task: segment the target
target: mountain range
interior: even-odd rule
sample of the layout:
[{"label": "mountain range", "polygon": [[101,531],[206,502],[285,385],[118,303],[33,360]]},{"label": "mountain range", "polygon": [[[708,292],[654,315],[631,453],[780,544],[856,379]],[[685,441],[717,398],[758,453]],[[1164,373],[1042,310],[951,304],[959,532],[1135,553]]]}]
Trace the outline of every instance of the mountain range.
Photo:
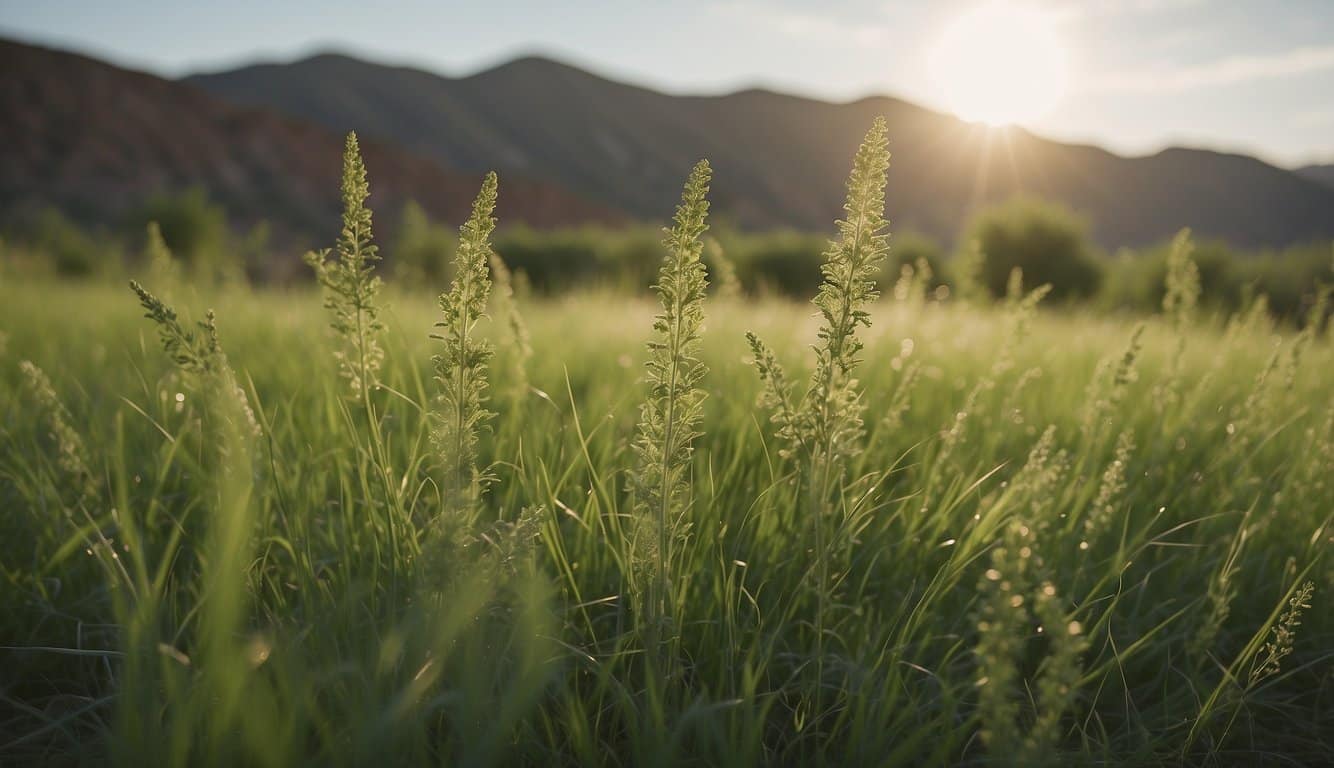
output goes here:
[{"label": "mountain range", "polygon": [[1297,174],[1309,179],[1334,188],[1334,164],[1313,164],[1296,169]]},{"label": "mountain range", "polygon": [[527,56],[463,78],[325,53],[290,63],[261,64],[169,81],[70,54],[0,40],[0,192],[3,209],[50,203],[103,219],[149,192],[200,185],[242,221],[266,219],[297,234],[330,233],[336,225],[339,134],[355,129],[364,139],[377,211],[415,198],[434,214],[457,222],[485,170],[501,172],[501,220],[543,226],[631,220],[666,221],[690,166],[703,156],[715,166],[714,214],[749,229],[780,227],[826,231],[840,214],[844,182],[856,144],[877,114],[888,118],[893,156],[886,205],[893,228],[919,230],[950,242],[978,207],[1022,193],[1061,201],[1088,218],[1095,239],[1107,248],[1158,242],[1184,226],[1248,247],[1334,238],[1334,187],[1306,168],[1301,174],[1240,155],[1177,147],[1144,157],[1124,157],[1097,147],[1052,141],[1018,128],[982,127],[897,99],[881,96],[836,103],[756,89],[715,96],[676,96],[608,79],[550,59]]},{"label": "mountain range", "polygon": [[[331,241],[339,229],[341,133],[276,111],[233,105],[194,86],[125,70],[86,57],[0,40],[0,207],[0,221],[13,219],[51,205],[78,220],[90,224],[110,225],[154,195],[200,187],[240,225],[269,221],[278,237],[306,244]],[[412,199],[435,215],[459,222],[467,213],[481,181],[482,173],[446,168],[383,141],[362,141],[376,204],[391,210]],[[583,200],[552,183],[507,173],[500,213],[546,227],[576,221],[621,222],[625,216],[614,208]]]},{"label": "mountain range", "polygon": [[676,96],[609,80],[546,58],[521,58],[471,76],[450,78],[411,68],[383,66],[339,55],[321,55],[286,64],[266,64],[192,77],[189,81],[232,101],[275,109],[331,127],[356,128],[456,168],[520,172],[557,182],[582,195],[651,220],[665,217],[692,162],[706,156],[715,167],[714,207],[745,226],[826,229],[840,212],[844,179],[858,141],[876,114],[888,118],[893,156],[886,203],[892,222],[952,240],[969,211],[1021,192],[1062,201],[1089,217],[1095,237],[1106,246],[1137,245],[1167,237],[1184,225],[1247,247],[1334,236],[1334,190],[1250,157],[1187,149],[1170,149],[1148,157],[1126,158],[1098,148],[1048,141],[1020,129],[997,130],[970,124],[898,99],[879,97],[836,104],[757,89],[706,97]]}]

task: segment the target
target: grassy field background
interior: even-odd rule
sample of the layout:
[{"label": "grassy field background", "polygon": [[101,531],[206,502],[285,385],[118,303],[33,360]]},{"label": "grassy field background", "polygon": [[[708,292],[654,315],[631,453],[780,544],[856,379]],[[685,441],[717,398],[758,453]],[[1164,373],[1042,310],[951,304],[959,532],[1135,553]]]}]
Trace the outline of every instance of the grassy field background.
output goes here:
[{"label": "grassy field background", "polygon": [[[406,292],[387,295],[384,388],[375,392],[388,483],[365,439],[366,417],[337,373],[327,319],[315,293],[158,288],[188,318],[215,307],[221,342],[262,427],[239,508],[227,505],[228,462],[190,380],[175,369],[128,289],[97,284],[9,282],[0,286],[0,506],[1,667],[0,754],[8,762],[167,764],[364,764],[385,758],[445,764],[1080,763],[1320,764],[1334,755],[1330,532],[1334,500],[1334,352],[1327,338],[1274,328],[1265,317],[1206,319],[1185,328],[1066,310],[1029,313],[1015,307],[887,299],[875,304],[860,376],[869,433],[839,497],[828,594],[814,594],[810,514],[763,410],[744,332],[755,330],[803,383],[817,326],[809,303],[707,301],[703,339],[705,413],[693,460],[688,529],[671,586],[678,663],[671,679],[653,681],[627,583],[632,568],[627,490],[653,301],[587,292],[520,303],[534,350],[520,379],[500,347],[488,390],[497,416],[478,447],[495,477],[473,537],[441,535],[427,417],[437,385],[430,379],[432,301]],[[92,475],[85,491],[50,420],[62,407]],[[61,407],[23,380],[22,360],[45,370]],[[1283,623],[1294,599],[1310,608]]]}]

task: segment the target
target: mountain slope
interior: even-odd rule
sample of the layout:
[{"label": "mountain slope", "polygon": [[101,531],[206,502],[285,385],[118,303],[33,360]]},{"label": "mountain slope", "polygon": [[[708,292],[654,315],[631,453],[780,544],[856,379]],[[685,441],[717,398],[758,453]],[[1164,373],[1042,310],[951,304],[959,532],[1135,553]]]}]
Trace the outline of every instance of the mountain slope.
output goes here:
[{"label": "mountain slope", "polygon": [[1326,164],[1322,165],[1309,165],[1296,169],[1295,173],[1305,178],[1330,187],[1334,187],[1334,164]]},{"label": "mountain slope", "polygon": [[712,98],[672,96],[602,78],[562,63],[525,57],[468,77],[451,78],[329,54],[287,64],[265,64],[188,79],[213,93],[242,104],[262,105],[338,128],[352,127],[460,168],[514,170],[553,182],[641,217],[658,219],[670,206],[691,163],[704,156],[715,165],[714,209],[752,227],[790,226],[825,229],[840,212],[844,180],[856,144],[877,113],[889,119],[893,157],[887,208],[895,223],[952,239],[970,210],[1021,192],[1062,200],[1092,219],[1095,237],[1107,247],[1141,244],[1167,237],[1183,226],[1247,246],[1334,237],[1334,190],[1249,157],[1175,148],[1149,157],[1125,158],[1097,148],[1047,141],[1020,129],[988,130],[896,99],[876,97],[841,105],[754,89]]},{"label": "mountain slope", "polygon": [[[342,135],[319,125],[259,108],[235,106],[193,86],[125,70],[81,56],[0,40],[0,193],[0,211],[11,218],[45,205],[57,206],[85,221],[110,223],[151,195],[200,186],[242,225],[267,219],[281,238],[309,242],[330,241],[337,232]],[[429,211],[451,221],[462,221],[482,180],[479,172],[446,170],[439,163],[373,141],[362,143],[372,183],[371,204],[388,224],[396,207],[413,198]],[[510,220],[546,225],[622,219],[610,207],[589,203],[549,183],[529,181],[515,174],[502,178],[500,214]]]}]

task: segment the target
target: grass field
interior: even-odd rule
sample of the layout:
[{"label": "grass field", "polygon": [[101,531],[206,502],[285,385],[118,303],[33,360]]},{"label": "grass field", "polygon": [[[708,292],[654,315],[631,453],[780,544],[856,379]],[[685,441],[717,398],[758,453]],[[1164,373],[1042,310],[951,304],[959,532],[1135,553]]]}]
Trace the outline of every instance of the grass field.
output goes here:
[{"label": "grass field", "polygon": [[706,367],[693,452],[669,452],[686,467],[657,518],[645,517],[644,370],[658,302],[594,292],[517,302],[530,336],[531,358],[520,354],[500,311],[477,327],[497,344],[477,446],[478,485],[441,448],[438,392],[453,385],[431,377],[439,308],[425,297],[389,289],[379,297],[383,367],[364,393],[339,374],[340,341],[316,293],[191,288],[173,281],[148,286],[192,322],[214,307],[225,364],[175,365],[128,288],[52,282],[0,284],[0,566],[0,762],[228,765],[350,764],[1119,764],[1316,765],[1334,761],[1332,514],[1334,510],[1334,351],[1327,337],[1275,328],[1265,317],[1133,320],[1024,305],[925,301],[910,292],[873,303],[852,391],[866,423],[826,464],[806,462],[756,403],[762,389],[745,332],[765,339],[799,391],[809,378],[821,320],[809,304],[705,298],[698,355]]}]

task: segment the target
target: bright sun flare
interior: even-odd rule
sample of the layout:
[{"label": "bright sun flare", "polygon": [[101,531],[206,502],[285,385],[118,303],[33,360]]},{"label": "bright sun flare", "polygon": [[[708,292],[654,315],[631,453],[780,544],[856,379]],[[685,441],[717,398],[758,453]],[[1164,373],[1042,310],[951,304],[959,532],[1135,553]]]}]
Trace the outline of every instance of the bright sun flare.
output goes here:
[{"label": "bright sun flare", "polygon": [[1000,0],[970,10],[953,21],[936,46],[931,61],[935,82],[950,109],[964,119],[998,125],[1032,121],[1045,116],[1058,102],[1065,88],[1065,57],[1051,15],[1031,6]]}]

